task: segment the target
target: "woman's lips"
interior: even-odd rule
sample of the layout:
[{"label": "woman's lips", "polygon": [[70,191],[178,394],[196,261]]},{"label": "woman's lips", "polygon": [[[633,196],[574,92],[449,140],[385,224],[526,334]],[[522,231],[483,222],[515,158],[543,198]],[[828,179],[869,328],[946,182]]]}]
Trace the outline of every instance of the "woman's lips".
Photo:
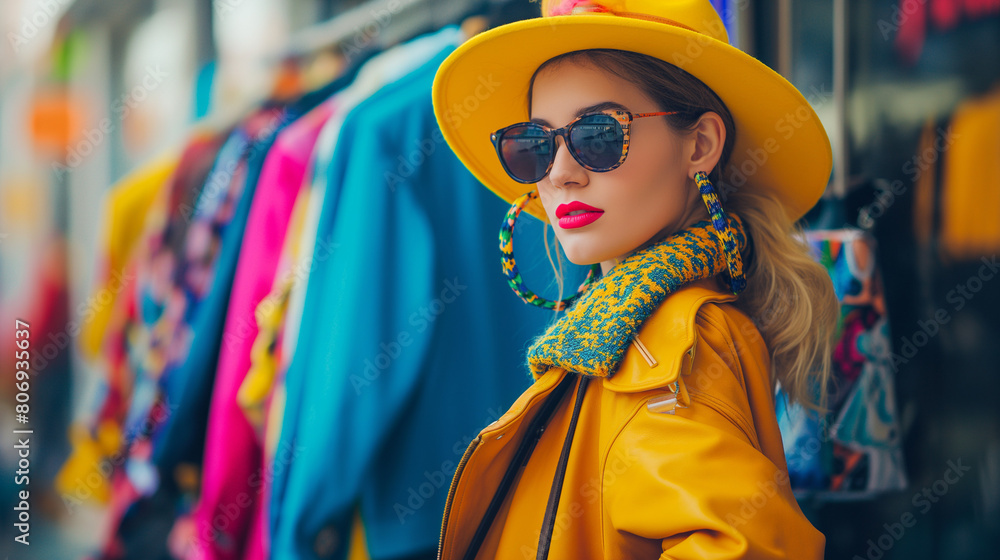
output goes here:
[{"label": "woman's lips", "polygon": [[604,211],[578,201],[574,201],[570,203],[559,205],[556,210],[559,226],[565,229],[573,229],[583,227],[592,223],[598,219],[603,215]]},{"label": "woman's lips", "polygon": [[583,227],[592,223],[598,219],[603,215],[603,212],[584,212],[584,213],[573,215],[568,215],[559,219],[559,226],[565,229],[573,229]]}]

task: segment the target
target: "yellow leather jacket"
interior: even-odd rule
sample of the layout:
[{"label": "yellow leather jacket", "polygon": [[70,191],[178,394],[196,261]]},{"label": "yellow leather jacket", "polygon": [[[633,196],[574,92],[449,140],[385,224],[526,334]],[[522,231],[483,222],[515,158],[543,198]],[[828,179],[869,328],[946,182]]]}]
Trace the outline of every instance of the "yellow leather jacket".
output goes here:
[{"label": "yellow leather jacket", "polygon": [[[715,278],[692,282],[667,297],[642,326],[613,376],[591,379],[586,387],[570,452],[551,541],[549,559],[784,559],[809,560],[823,557],[825,538],[804,516],[791,492],[774,406],[767,348],[753,322],[731,303],[737,297],[722,290]],[[528,435],[528,425],[564,379],[575,387],[580,379],[561,368],[550,368],[494,423],[482,430],[466,451],[456,471],[446,505],[439,554],[441,559],[466,559],[471,541],[504,476],[516,477],[473,557],[483,559],[534,558],[557,461],[570,423],[574,389],[559,404],[522,471],[507,473],[513,457]]]}]

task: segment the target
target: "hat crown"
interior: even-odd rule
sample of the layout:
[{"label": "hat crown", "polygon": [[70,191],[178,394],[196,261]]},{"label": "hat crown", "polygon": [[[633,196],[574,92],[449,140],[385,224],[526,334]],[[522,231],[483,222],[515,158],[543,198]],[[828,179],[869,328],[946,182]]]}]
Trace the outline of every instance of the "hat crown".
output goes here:
[{"label": "hat crown", "polygon": [[650,20],[683,27],[728,44],[728,33],[718,13],[709,0],[543,0],[542,13],[545,17],[564,15],[591,14],[608,14],[616,16]]}]

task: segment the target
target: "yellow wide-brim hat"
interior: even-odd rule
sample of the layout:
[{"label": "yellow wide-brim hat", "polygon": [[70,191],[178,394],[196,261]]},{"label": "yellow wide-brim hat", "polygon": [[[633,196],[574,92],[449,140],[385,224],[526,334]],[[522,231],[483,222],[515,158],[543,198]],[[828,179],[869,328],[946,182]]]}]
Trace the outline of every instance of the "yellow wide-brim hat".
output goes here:
[{"label": "yellow wide-brim hat", "polygon": [[[507,176],[490,141],[491,132],[511,124],[529,120],[527,95],[531,77],[544,62],[563,53],[591,49],[619,49],[648,55],[673,64],[701,80],[723,100],[734,118],[736,130],[734,151],[721,177],[728,187],[766,192],[778,198],[793,221],[801,217],[821,198],[831,175],[832,156],[829,138],[811,105],[798,90],[774,70],[729,44],[725,26],[709,0],[608,0],[585,2],[578,0],[542,0],[542,17],[507,24],[474,36],[456,49],[440,66],[433,84],[434,111],[444,137],[460,160],[486,186],[509,203],[532,188]],[[549,222],[537,197],[524,209],[545,223]]]}]

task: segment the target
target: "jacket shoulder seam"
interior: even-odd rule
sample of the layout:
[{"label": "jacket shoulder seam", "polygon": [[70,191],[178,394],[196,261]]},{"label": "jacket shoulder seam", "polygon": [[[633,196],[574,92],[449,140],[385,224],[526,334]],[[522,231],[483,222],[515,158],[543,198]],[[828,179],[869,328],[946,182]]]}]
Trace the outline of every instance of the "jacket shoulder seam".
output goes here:
[{"label": "jacket shoulder seam", "polygon": [[692,401],[697,400],[701,401],[707,406],[726,418],[738,428],[747,438],[749,443],[759,451],[762,451],[756,432],[743,414],[729,403],[705,391],[689,388]]},{"label": "jacket shoulder seam", "polygon": [[[705,328],[713,329],[725,340],[730,359],[726,365],[730,370],[733,376],[739,384],[742,395],[747,396],[747,390],[743,367],[739,354],[736,350],[732,340],[731,331],[728,326],[720,325],[718,317],[709,312],[704,312],[707,304],[698,310],[699,323]],[[725,416],[730,416],[732,421],[745,433],[752,444],[759,449],[760,447],[753,424],[746,416],[730,403],[704,390],[697,390],[689,385],[689,389],[692,393],[692,399],[696,393],[704,401],[711,401],[704,404],[716,409],[716,411]],[[721,314],[726,312],[715,303],[710,302]],[[711,403],[715,403],[714,407]]]},{"label": "jacket shoulder seam", "polygon": [[704,310],[709,304],[716,308],[720,313],[725,314],[725,312],[719,305],[710,302],[698,310],[696,322],[702,323],[704,327],[714,329],[725,341],[729,356],[729,360],[727,364],[730,368],[738,367],[739,370],[733,372],[743,391],[745,393],[747,389],[745,381],[743,377],[744,373],[742,364],[739,352],[736,350],[730,328],[723,323],[721,325],[719,318]]}]

